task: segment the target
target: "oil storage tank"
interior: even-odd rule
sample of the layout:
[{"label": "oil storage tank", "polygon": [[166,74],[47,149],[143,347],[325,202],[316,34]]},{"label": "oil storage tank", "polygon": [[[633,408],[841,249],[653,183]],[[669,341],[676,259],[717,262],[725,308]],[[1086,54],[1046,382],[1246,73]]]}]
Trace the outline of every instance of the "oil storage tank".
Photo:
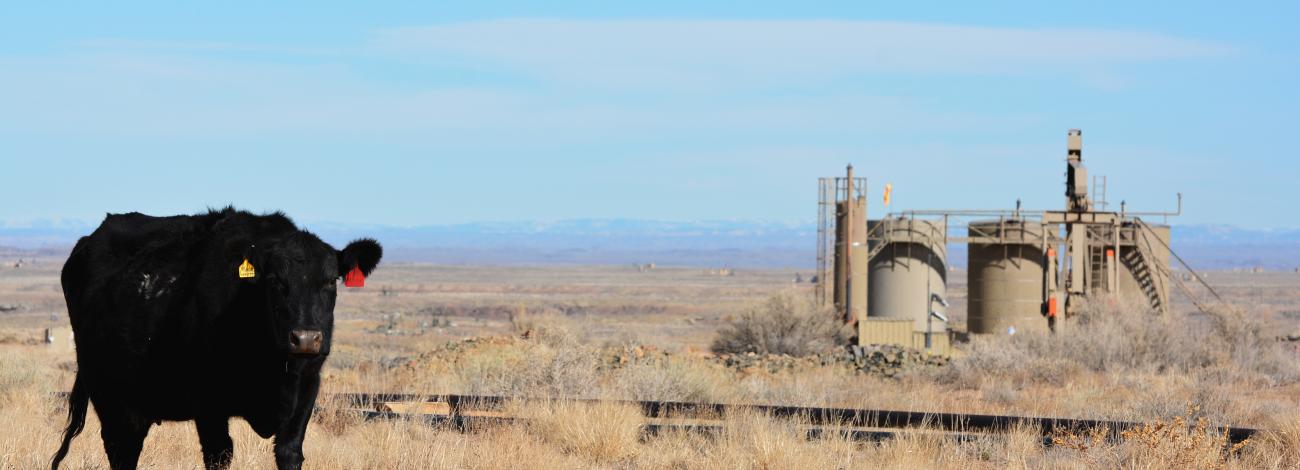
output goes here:
[{"label": "oil storage tank", "polygon": [[986,334],[1009,334],[1026,331],[1048,331],[1048,325],[1043,313],[1043,297],[1045,277],[1044,224],[1018,219],[973,222],[969,226],[970,243],[968,251],[968,328],[971,333]]},{"label": "oil storage tank", "polygon": [[[932,309],[941,313],[945,311],[943,306],[931,300],[931,295],[936,294],[942,299],[946,294],[946,237],[944,224],[912,218],[894,218],[868,221],[868,242],[872,255],[869,264],[869,289],[867,313],[869,319],[912,319],[914,332],[924,332],[927,328],[927,318]],[[940,321],[933,321],[930,326],[935,334],[946,332],[946,325]]]}]

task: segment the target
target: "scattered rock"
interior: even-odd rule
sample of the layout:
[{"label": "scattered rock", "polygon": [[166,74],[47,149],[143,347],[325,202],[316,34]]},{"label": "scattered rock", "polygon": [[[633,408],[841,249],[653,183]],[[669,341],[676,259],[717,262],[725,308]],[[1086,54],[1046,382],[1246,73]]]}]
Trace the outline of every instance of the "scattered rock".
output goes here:
[{"label": "scattered rock", "polygon": [[[941,367],[948,364],[949,358],[929,354],[919,350],[891,345],[871,345],[863,347],[854,345],[845,347],[830,353],[798,357],[770,354],[762,355],[751,352],[740,354],[686,354],[730,368],[743,376],[751,376],[757,374],[772,374],[816,367],[841,366],[850,368],[859,373],[892,378],[912,370],[929,367]],[[625,367],[631,364],[652,363],[665,360],[674,355],[666,352],[657,352],[651,345],[613,347],[605,351],[603,364],[611,368]]]}]

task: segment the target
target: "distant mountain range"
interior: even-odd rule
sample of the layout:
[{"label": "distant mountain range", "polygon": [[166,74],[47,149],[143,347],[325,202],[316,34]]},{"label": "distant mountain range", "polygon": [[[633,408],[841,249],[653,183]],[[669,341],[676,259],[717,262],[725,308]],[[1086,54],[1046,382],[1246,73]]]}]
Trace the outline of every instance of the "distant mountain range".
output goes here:
[{"label": "distant mountain range", "polygon": [[[359,236],[375,237],[385,244],[390,260],[452,264],[610,264],[641,263],[709,267],[780,267],[809,270],[815,264],[816,232],[815,224],[750,221],[720,221],[676,222],[630,219],[579,219],[550,222],[492,222],[412,227],[323,223],[301,224],[337,246]],[[1222,225],[1186,225],[1173,227],[1173,245],[1177,253],[1198,269],[1260,268],[1289,271],[1300,265],[1300,230],[1251,230]],[[93,225],[74,222],[64,222],[0,227],[0,254],[64,254],[78,238],[94,229]],[[951,246],[949,259],[955,267],[965,265],[965,247]]]},{"label": "distant mountain range", "polygon": [[1300,229],[1266,230],[1251,230],[1222,225],[1190,225],[1186,226],[1174,226],[1172,230],[1172,246],[1176,253],[1198,269],[1226,269],[1258,267],[1271,270],[1292,270],[1300,268]]}]

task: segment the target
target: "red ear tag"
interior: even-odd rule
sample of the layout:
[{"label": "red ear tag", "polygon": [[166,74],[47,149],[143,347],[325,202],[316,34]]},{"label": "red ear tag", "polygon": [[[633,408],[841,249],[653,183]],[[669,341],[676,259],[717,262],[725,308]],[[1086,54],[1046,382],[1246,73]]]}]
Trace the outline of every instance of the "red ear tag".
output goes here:
[{"label": "red ear tag", "polygon": [[365,276],[358,266],[355,265],[344,277],[344,285],[347,287],[364,287],[365,281]]}]

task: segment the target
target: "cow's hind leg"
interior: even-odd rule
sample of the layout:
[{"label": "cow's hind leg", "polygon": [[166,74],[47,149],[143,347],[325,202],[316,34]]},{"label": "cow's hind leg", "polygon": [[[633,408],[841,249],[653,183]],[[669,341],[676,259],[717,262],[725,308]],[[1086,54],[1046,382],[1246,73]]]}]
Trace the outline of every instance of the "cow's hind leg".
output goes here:
[{"label": "cow's hind leg", "polygon": [[196,426],[202,449],[205,468],[209,470],[223,470],[229,467],[234,451],[234,447],[228,431],[228,417],[201,417],[196,420]]},{"label": "cow's hind leg", "polygon": [[130,470],[136,468],[143,443],[151,424],[147,422],[142,422],[127,411],[116,407],[107,406],[102,410],[97,406],[96,411],[101,423],[101,434],[111,470]]}]

